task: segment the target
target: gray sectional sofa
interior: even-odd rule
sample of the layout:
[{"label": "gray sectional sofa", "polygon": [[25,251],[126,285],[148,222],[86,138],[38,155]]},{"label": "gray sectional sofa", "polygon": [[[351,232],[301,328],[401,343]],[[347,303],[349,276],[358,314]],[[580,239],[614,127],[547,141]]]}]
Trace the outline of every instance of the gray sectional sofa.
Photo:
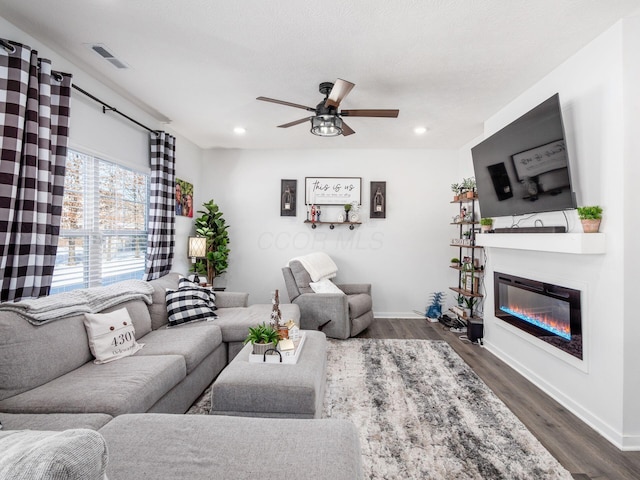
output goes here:
[{"label": "gray sectional sofa", "polygon": [[[179,275],[170,274],[153,282],[152,304],[139,300],[131,300],[103,311],[125,307],[134,325],[137,341],[145,346],[132,356],[101,365],[94,364],[81,314],[35,326],[13,312],[0,310],[0,421],[3,425],[0,440],[11,430],[57,431],[82,428],[98,431],[106,440],[109,451],[108,478],[253,478],[276,474],[281,478],[360,478],[360,448],[354,427],[348,423],[331,420],[292,420],[254,419],[183,415],[241,348],[249,327],[269,320],[271,305],[248,305],[248,294],[216,291],[217,319],[167,328],[166,289],[177,288]],[[267,448],[272,460],[282,449],[299,458],[301,471],[294,467],[255,472],[247,457],[264,457]],[[298,306],[284,303],[280,308],[285,320],[300,321]],[[326,454],[337,460],[320,470],[320,459]],[[252,436],[247,433],[255,429],[259,432]]]}]

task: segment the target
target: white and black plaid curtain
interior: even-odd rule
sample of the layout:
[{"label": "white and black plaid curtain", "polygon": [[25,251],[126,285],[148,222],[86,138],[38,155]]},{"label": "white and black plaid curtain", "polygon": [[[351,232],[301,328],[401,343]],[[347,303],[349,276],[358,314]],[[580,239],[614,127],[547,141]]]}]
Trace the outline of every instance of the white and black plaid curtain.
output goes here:
[{"label": "white and black plaid curtain", "polygon": [[171,271],[175,240],[175,137],[164,132],[150,133],[151,159],[151,187],[150,206],[145,273],[144,280],[152,280],[164,276]]},{"label": "white and black plaid curtain", "polygon": [[54,266],[61,218],[69,127],[71,75],[52,71],[50,60],[38,58],[37,51],[17,43],[0,40],[0,152],[0,301],[43,296],[49,293]]}]

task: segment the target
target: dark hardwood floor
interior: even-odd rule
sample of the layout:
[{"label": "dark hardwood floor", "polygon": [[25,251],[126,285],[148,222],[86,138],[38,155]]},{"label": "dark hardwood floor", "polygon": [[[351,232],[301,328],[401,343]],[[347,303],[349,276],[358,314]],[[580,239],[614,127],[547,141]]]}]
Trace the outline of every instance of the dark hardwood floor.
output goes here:
[{"label": "dark hardwood floor", "polygon": [[425,319],[375,319],[372,325],[358,337],[364,338],[439,339],[446,340],[477,374],[515,414],[562,465],[578,480],[598,479],[619,480],[640,480],[640,452],[622,452],[591,428],[502,361],[483,348],[460,339],[460,335],[451,332],[440,323],[430,323]]}]

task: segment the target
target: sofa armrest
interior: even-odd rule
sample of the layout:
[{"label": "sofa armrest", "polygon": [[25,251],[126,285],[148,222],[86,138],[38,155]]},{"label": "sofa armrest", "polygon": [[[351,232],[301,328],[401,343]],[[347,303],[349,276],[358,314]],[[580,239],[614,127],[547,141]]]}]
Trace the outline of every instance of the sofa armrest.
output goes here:
[{"label": "sofa armrest", "polygon": [[371,295],[371,284],[337,284],[338,288],[340,288],[344,293],[348,295],[357,294],[366,294]]},{"label": "sofa armrest", "polygon": [[215,291],[215,303],[218,308],[243,307],[248,307],[248,298],[249,294],[245,292],[237,292]]},{"label": "sofa armrest", "polygon": [[300,310],[300,321],[302,329],[307,329],[314,330],[326,323],[330,321],[322,330],[328,337],[345,339],[350,337],[350,329],[348,300],[347,295],[336,293],[304,293],[295,298],[293,303],[299,306]]}]

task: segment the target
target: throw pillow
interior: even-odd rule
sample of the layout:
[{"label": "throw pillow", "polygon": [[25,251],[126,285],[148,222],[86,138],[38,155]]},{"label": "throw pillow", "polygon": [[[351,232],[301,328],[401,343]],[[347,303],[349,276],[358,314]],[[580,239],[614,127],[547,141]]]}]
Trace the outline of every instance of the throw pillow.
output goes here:
[{"label": "throw pillow", "polygon": [[166,301],[168,317],[168,327],[172,327],[198,321],[205,320],[218,317],[214,312],[217,308],[215,304],[215,295],[210,288],[201,287],[185,278],[179,280],[179,286],[178,290],[166,290]]},{"label": "throw pillow", "polygon": [[95,358],[94,363],[101,364],[113,361],[136,353],[144,345],[136,343],[135,334],[135,329],[126,308],[122,308],[109,313],[99,314],[85,314],[84,324],[87,331],[90,349]]},{"label": "throw pillow", "polygon": [[108,458],[107,448],[105,440],[100,433],[87,429],[75,429],[58,432],[22,430],[0,432],[0,478],[20,480],[49,480],[53,479],[78,480],[102,480],[106,478],[105,474]]},{"label": "throw pillow", "polygon": [[309,284],[314,293],[345,293],[337,287],[331,280],[327,279],[323,279],[316,282],[312,282]]}]

